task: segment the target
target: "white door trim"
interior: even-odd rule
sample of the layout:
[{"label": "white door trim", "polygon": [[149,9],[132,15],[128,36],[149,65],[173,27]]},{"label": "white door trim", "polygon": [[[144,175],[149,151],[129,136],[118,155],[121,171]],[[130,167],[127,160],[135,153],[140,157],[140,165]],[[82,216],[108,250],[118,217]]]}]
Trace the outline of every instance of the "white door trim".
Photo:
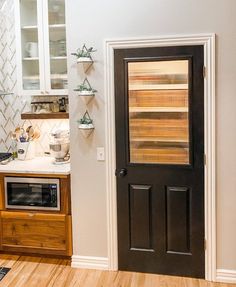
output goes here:
[{"label": "white door trim", "polygon": [[117,219],[116,185],[115,170],[116,166],[115,125],[115,113],[114,90],[114,49],[153,47],[168,46],[193,45],[204,45],[204,64],[206,68],[206,76],[204,80],[204,112],[205,120],[204,124],[205,148],[206,161],[205,170],[205,235],[207,246],[205,254],[205,279],[216,281],[216,209],[215,186],[215,34],[201,34],[199,35],[180,35],[164,37],[144,38],[122,39],[105,40],[105,92],[106,148],[106,186],[107,208],[108,250],[108,265],[110,270],[118,270]]}]

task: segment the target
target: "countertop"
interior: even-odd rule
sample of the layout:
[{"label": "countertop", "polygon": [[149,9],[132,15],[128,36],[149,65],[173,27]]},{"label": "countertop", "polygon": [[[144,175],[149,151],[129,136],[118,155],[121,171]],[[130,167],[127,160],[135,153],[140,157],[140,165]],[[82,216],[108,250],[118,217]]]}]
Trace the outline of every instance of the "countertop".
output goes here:
[{"label": "countertop", "polygon": [[26,161],[18,160],[16,159],[11,161],[5,165],[0,165],[0,173],[20,173],[39,174],[53,174],[66,175],[70,174],[70,163],[63,164],[57,165],[59,164],[53,164],[54,160],[54,158],[50,157],[37,157],[31,160],[24,160]]}]

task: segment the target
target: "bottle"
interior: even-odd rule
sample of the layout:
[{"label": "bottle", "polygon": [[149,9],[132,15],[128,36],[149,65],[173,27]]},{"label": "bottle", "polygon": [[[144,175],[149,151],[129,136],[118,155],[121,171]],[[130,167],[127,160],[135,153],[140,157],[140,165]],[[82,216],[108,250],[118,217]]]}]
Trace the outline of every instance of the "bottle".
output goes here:
[{"label": "bottle", "polygon": [[14,159],[18,157],[17,150],[17,141],[14,139],[12,139],[11,144],[11,148],[13,160]]},{"label": "bottle", "polygon": [[59,112],[59,105],[57,101],[55,101],[57,100],[53,101],[52,107],[52,111],[55,112]]},{"label": "bottle", "polygon": [[61,98],[59,100],[59,112],[66,112],[66,106],[65,97]]}]

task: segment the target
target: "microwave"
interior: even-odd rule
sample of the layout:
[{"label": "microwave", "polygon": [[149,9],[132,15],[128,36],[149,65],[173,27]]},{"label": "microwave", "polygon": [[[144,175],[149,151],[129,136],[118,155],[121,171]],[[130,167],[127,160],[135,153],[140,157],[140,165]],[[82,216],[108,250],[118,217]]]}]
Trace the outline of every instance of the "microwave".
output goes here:
[{"label": "microwave", "polygon": [[8,209],[20,209],[41,210],[60,211],[60,183],[59,179],[49,178],[38,178],[8,177],[4,177],[5,193],[5,207]]}]

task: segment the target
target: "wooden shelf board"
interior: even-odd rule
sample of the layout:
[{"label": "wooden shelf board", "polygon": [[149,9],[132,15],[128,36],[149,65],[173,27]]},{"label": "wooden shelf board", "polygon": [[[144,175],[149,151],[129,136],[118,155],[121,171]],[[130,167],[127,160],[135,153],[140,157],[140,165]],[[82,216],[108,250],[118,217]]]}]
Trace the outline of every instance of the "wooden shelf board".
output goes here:
[{"label": "wooden shelf board", "polygon": [[160,113],[178,112],[187,113],[188,111],[188,107],[129,107],[129,111],[130,113],[141,112],[162,112]]},{"label": "wooden shelf board", "polygon": [[30,26],[22,26],[21,29],[26,30],[31,30],[38,29],[38,26],[37,25],[34,25]]},{"label": "wooden shelf board", "polygon": [[67,56],[53,56],[49,58],[51,59],[49,60],[67,60]]},{"label": "wooden shelf board", "polygon": [[141,85],[135,84],[129,84],[129,90],[187,90],[188,88],[188,84],[167,84],[147,85],[139,84]]},{"label": "wooden shelf board", "polygon": [[65,112],[57,112],[53,113],[53,112],[51,113],[43,113],[39,114],[33,113],[22,113],[21,115],[21,119],[68,119],[69,117],[69,113]]},{"label": "wooden shelf board", "polygon": [[23,76],[23,80],[39,80],[39,76]]},{"label": "wooden shelf board", "polygon": [[64,28],[67,26],[64,24],[53,24],[48,26],[50,27],[48,28],[53,29],[57,29]]},{"label": "wooden shelf board", "polygon": [[190,142],[186,139],[176,139],[168,138],[164,139],[166,138],[154,137],[139,137],[135,138],[131,138],[130,141],[133,142],[159,142],[176,143],[187,143]]},{"label": "wooden shelf board", "polygon": [[24,57],[23,60],[26,61],[37,61],[40,59],[37,57]]},{"label": "wooden shelf board", "polygon": [[50,76],[51,80],[56,80],[54,79],[63,80],[67,80],[68,78],[67,74],[63,75],[65,74],[51,74]]}]

